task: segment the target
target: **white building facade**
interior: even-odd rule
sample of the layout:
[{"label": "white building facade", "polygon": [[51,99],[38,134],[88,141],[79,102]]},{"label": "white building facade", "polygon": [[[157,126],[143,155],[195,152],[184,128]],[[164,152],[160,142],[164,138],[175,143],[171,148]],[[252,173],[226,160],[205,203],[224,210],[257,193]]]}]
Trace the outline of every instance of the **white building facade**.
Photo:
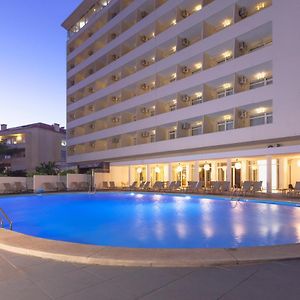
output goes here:
[{"label": "white building facade", "polygon": [[264,189],[270,192],[286,188],[300,179],[300,127],[298,119],[300,115],[300,87],[298,74],[300,67],[300,21],[299,15],[300,5],[299,0],[147,0],[84,0],[62,25],[68,30],[67,53],[67,108],[68,162],[77,164],[103,162],[111,162],[111,172],[102,178],[114,180],[119,185],[128,184],[134,181],[164,181],[181,180],[183,187],[190,180],[203,180],[207,183],[216,180],[226,180],[238,186],[245,180],[262,180]]}]

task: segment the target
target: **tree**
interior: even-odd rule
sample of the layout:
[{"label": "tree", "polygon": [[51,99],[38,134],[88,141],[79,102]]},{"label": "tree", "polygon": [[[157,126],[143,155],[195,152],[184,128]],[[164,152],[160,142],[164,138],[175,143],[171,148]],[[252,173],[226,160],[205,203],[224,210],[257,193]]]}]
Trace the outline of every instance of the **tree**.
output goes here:
[{"label": "tree", "polygon": [[4,143],[0,142],[0,155],[5,155],[8,150],[7,144],[6,146]]},{"label": "tree", "polygon": [[48,161],[50,162],[46,163],[44,162],[37,166],[36,169],[36,173],[39,175],[57,175],[58,173],[58,167],[57,167],[55,162]]}]

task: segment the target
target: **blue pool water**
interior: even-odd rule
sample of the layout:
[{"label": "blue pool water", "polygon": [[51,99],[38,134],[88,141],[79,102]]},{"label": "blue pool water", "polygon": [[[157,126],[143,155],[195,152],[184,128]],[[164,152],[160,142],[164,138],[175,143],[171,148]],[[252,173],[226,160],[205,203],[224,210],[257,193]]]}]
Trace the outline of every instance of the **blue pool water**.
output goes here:
[{"label": "blue pool water", "polygon": [[113,193],[105,192],[94,194],[53,194],[0,197],[0,205],[13,220],[15,231],[30,235],[49,239],[100,245],[130,247],[159,248],[207,248],[255,246],[295,243],[300,242],[300,208],[292,204],[269,204],[258,201],[246,201],[236,202],[226,198],[164,194],[164,195],[148,193],[143,194],[126,192]]}]

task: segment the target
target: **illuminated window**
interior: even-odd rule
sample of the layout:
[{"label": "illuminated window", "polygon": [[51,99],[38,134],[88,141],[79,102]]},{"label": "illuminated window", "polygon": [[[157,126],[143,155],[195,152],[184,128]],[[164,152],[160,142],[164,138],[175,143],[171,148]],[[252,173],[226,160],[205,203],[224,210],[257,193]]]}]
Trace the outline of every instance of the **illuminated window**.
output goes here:
[{"label": "illuminated window", "polygon": [[192,132],[192,136],[198,135],[202,134],[202,124],[197,125],[193,126],[191,132]]},{"label": "illuminated window", "polygon": [[254,126],[267,124],[271,124],[273,122],[273,118],[272,113],[264,113],[259,115],[253,116],[250,117],[250,126]]},{"label": "illuminated window", "polygon": [[172,130],[170,131],[169,132],[169,139],[171,140],[172,139],[176,139],[176,130]]},{"label": "illuminated window", "polygon": [[225,131],[234,129],[234,124],[233,120],[228,120],[224,121],[218,122],[217,126],[217,130],[220,131]]}]

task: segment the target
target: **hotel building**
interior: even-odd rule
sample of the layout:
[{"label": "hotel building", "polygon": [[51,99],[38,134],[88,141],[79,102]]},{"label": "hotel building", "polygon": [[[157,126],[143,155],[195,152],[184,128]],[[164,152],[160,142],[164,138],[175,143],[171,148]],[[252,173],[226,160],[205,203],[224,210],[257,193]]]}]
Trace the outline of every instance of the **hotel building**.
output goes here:
[{"label": "hotel building", "polygon": [[299,0],[84,0],[64,22],[63,27],[68,31],[67,52],[67,116],[68,162],[79,165],[89,163],[110,162],[110,174],[102,176],[116,181],[119,185],[139,181],[161,181],[181,180],[183,186],[190,180],[229,180],[232,186],[239,185],[245,180],[262,180],[264,189],[269,192],[284,188],[300,180],[300,94],[299,73],[300,67]]}]

